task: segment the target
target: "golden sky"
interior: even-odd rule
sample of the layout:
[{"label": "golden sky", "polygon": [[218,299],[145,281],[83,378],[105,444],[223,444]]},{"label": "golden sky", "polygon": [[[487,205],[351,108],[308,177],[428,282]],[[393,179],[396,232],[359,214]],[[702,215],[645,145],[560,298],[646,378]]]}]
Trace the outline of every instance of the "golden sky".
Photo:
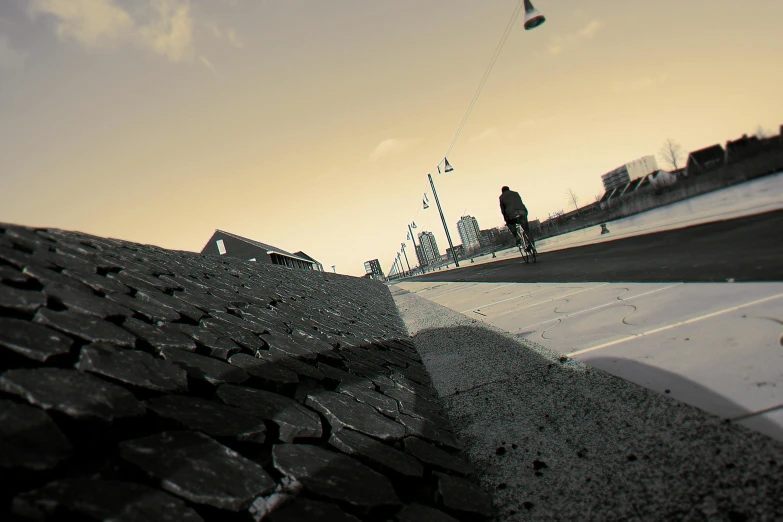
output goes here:
[{"label": "golden sky", "polygon": [[[447,245],[436,207],[420,211],[428,176],[448,149],[517,0],[329,0],[1,0],[0,5],[0,222],[75,230],[183,250],[200,251],[216,227],[291,251],[302,250],[341,273],[362,275],[364,260],[378,258],[387,272],[414,218],[420,230],[433,230],[443,251]],[[482,229],[503,224],[496,199],[503,184],[520,192],[534,219],[569,207],[565,192],[571,187],[586,205],[602,192],[600,175],[628,161],[657,152],[668,137],[693,150],[762,129],[776,133],[783,122],[783,39],[780,35],[783,1],[675,0],[642,1],[596,0],[591,2],[537,0],[548,22],[533,31],[523,31],[520,16],[449,158],[455,171],[434,178],[455,245],[459,241],[455,224],[464,212],[477,218]]]}]

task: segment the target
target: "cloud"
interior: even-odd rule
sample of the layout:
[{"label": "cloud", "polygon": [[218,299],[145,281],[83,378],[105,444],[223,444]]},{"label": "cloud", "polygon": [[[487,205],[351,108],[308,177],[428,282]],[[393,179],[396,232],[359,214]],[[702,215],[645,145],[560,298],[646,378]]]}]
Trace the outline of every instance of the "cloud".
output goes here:
[{"label": "cloud", "polygon": [[32,16],[42,14],[56,18],[58,37],[62,40],[72,40],[90,49],[104,49],[108,46],[131,44],[148,50],[165,57],[174,62],[187,61],[192,59],[192,39],[193,21],[191,16],[189,0],[139,0],[134,4],[137,9],[133,14],[123,8],[114,0],[30,0],[29,9]]},{"label": "cloud", "polygon": [[557,55],[561,53],[567,48],[578,44],[586,40],[594,38],[599,31],[606,26],[601,20],[595,19],[573,33],[553,38],[550,44],[549,49],[550,54]]},{"label": "cloud", "polygon": [[9,40],[2,34],[0,34],[0,70],[8,70],[22,65],[26,58],[27,53],[13,48],[10,44]]},{"label": "cloud", "polygon": [[619,83],[615,83],[612,87],[612,92],[633,92],[642,91],[654,88],[664,83],[668,80],[668,73],[662,73],[655,76],[646,76],[635,78]]},{"label": "cloud", "polygon": [[476,135],[469,138],[469,142],[478,142],[490,139],[497,139],[500,137],[500,133],[494,128],[488,128]]},{"label": "cloud", "polygon": [[214,66],[211,61],[204,56],[202,55],[198,55],[198,58],[201,63],[206,67],[216,76],[217,76],[217,72]]},{"label": "cloud", "polygon": [[238,48],[242,48],[244,46],[243,42],[240,41],[236,33],[232,28],[228,33],[228,39],[231,44]]},{"label": "cloud", "polygon": [[598,31],[604,27],[604,23],[599,20],[593,20],[577,32],[582,38],[592,38],[596,35]]},{"label": "cloud", "polygon": [[372,161],[376,161],[386,156],[403,152],[416,142],[411,140],[392,139],[394,138],[381,141],[374,149],[368,158]]}]

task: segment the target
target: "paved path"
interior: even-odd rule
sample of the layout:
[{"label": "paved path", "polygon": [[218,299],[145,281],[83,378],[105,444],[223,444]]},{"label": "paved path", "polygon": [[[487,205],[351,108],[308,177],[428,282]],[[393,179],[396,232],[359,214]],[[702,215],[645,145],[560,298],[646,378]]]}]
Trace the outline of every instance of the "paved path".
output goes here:
[{"label": "paved path", "polygon": [[393,285],[394,299],[429,373],[442,404],[465,446],[466,455],[479,469],[481,483],[487,491],[493,491],[499,522],[530,520],[777,520],[783,517],[783,444],[663,395],[557,354],[430,301]]},{"label": "paved path", "polygon": [[704,284],[658,283],[613,284],[609,283],[563,284],[432,283],[401,283],[398,287],[524,339],[604,370],[722,417],[732,419],[783,441],[783,322],[783,283]]},{"label": "paved path", "polygon": [[647,234],[573,248],[541,253],[536,264],[525,265],[518,253],[512,258],[501,259],[493,263],[467,264],[459,269],[434,272],[407,280],[416,282],[433,281],[470,282],[668,282],[724,282],[731,279],[735,281],[783,281],[783,242],[780,238],[783,227],[783,210],[651,234]]}]

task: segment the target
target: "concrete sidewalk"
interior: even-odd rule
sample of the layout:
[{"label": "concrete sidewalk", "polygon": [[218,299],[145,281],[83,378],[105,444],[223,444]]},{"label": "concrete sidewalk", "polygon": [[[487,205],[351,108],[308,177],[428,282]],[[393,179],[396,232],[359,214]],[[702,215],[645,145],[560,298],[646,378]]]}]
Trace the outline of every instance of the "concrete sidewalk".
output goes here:
[{"label": "concrete sidewalk", "polygon": [[783,349],[781,345],[783,310],[783,283],[704,284],[672,283],[651,284],[647,283],[515,284],[501,283],[401,283],[400,287],[461,313],[651,389],[705,410],[715,415],[736,421],[783,441]]},{"label": "concrete sidewalk", "polygon": [[573,360],[393,286],[394,299],[430,375],[435,388],[463,443],[468,456],[481,472],[482,487],[493,493],[500,520],[632,519],[637,520],[774,520],[783,517],[783,444],[651,390]]}]

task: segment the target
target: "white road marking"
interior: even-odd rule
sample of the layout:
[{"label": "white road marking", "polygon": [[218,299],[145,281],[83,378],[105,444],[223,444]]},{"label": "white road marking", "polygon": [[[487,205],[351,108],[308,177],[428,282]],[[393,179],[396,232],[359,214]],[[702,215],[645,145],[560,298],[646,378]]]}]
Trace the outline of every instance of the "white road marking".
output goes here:
[{"label": "white road marking", "polygon": [[573,352],[567,354],[571,357],[623,343],[627,341],[657,333],[710,318],[751,306],[781,298],[783,298],[783,293],[771,296],[715,312],[675,323],[661,327],[637,334],[633,334],[617,340]]},{"label": "white road marking", "polygon": [[537,323],[525,326],[520,328],[520,332],[526,332],[528,328],[541,325],[560,320],[564,320],[570,317],[616,304],[620,304],[627,301],[655,293],[682,285],[683,283],[678,283],[667,287],[666,287],[653,290],[624,299],[618,298],[612,301],[565,315]]},{"label": "white road marking", "polygon": [[588,288],[584,288],[578,291],[567,294],[536,303],[531,304],[523,307],[510,310],[501,313],[496,316],[497,317],[529,308],[554,301],[559,300],[584,292],[596,289],[607,285],[611,283],[604,283],[602,284]]}]

